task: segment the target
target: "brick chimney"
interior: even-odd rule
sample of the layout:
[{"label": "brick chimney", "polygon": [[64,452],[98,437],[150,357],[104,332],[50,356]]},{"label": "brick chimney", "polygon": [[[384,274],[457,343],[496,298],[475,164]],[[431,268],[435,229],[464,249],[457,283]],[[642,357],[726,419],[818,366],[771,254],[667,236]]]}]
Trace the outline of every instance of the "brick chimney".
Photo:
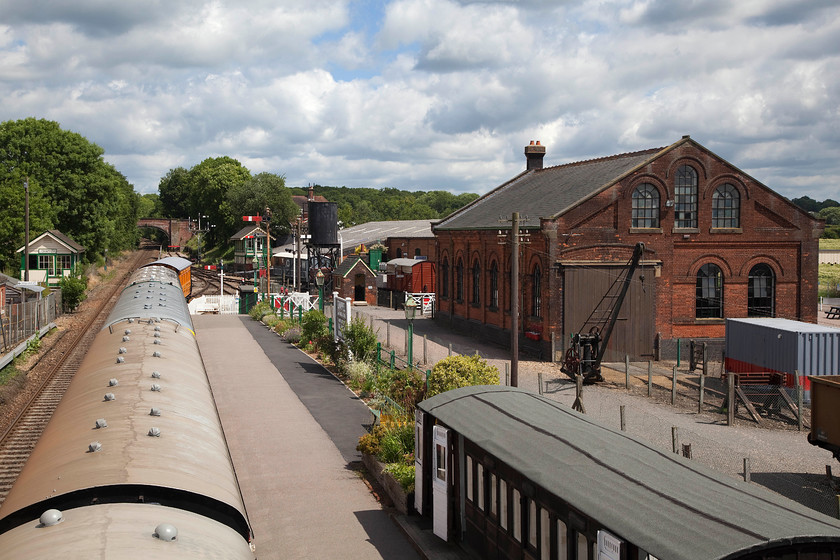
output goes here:
[{"label": "brick chimney", "polygon": [[524,152],[527,160],[526,171],[534,170],[543,168],[543,159],[545,155],[545,147],[540,144],[540,141],[534,141],[532,140],[529,145],[525,147]]},{"label": "brick chimney", "polygon": [[308,188],[308,200],[310,201],[314,200],[315,196],[314,195],[314,187],[311,183]]}]

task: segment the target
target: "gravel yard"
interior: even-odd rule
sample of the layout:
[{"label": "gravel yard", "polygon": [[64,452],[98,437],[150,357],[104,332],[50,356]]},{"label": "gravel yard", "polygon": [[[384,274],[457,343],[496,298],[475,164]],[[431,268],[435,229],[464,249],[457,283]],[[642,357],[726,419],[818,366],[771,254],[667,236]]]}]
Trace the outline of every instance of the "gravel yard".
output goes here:
[{"label": "gravel yard", "polygon": [[[796,501],[833,516],[838,514],[837,483],[826,476],[826,465],[840,469],[830,452],[809,444],[806,439],[807,429],[799,433],[793,421],[764,421],[762,428],[741,414],[733,426],[727,426],[725,414],[711,412],[713,407],[706,407],[703,414],[697,414],[697,398],[678,397],[675,407],[671,405],[671,364],[659,362],[654,365],[654,385],[660,388],[647,398],[647,365],[637,364],[631,371],[631,389],[625,389],[624,364],[608,364],[602,369],[606,382],[584,387],[582,398],[586,414],[620,430],[621,406],[625,407],[626,432],[664,450],[672,450],[672,428],[676,427],[679,444],[691,444],[692,459],[718,471],[740,479],[744,478],[744,459],[748,459],[751,482],[763,485]],[[505,366],[509,364],[509,351],[446,330],[428,318],[417,318],[414,324],[415,340],[414,356],[424,369],[448,354],[451,343],[453,353],[472,354],[476,352],[500,369],[504,384]],[[537,392],[542,374],[544,395],[571,407],[575,399],[575,385],[560,369],[559,364],[528,360],[519,360],[519,386]],[[404,355],[406,323],[403,312],[377,307],[356,307],[352,311],[373,324],[384,347],[390,338],[390,347]],[[710,378],[719,372],[721,364],[709,364]],[[678,379],[689,378],[684,364],[679,370]],[[681,384],[679,394],[689,394]],[[426,336],[424,361],[424,334]]]}]

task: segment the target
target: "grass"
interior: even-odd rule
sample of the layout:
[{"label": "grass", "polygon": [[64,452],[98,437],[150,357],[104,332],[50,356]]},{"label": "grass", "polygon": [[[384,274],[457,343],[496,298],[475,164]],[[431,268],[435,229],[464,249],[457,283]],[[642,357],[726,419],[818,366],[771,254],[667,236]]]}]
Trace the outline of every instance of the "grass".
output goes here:
[{"label": "grass", "polygon": [[819,239],[819,248],[822,250],[840,250],[840,239]]}]

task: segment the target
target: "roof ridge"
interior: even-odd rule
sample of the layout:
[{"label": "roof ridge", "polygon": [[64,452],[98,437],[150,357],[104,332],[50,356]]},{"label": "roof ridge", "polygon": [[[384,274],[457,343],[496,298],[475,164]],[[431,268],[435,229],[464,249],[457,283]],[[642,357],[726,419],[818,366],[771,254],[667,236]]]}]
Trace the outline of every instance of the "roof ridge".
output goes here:
[{"label": "roof ridge", "polygon": [[649,153],[654,154],[659,152],[667,148],[668,147],[652,148],[632,152],[628,152],[584,160],[566,163],[535,170],[536,172],[567,167],[572,167],[581,165],[601,162],[637,156]]}]

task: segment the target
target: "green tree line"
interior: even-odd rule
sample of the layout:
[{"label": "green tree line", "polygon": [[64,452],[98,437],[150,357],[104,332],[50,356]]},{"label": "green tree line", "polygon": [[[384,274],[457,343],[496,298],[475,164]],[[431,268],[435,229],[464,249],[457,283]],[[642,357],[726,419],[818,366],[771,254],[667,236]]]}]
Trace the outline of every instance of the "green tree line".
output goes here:
[{"label": "green tree line", "polygon": [[840,202],[830,199],[819,202],[807,196],[792,199],[792,202],[804,210],[821,219],[825,220],[826,226],[821,238],[840,239]]},{"label": "green tree line", "polygon": [[58,123],[42,119],[29,118],[0,123],[0,251],[0,269],[16,275],[21,260],[16,250],[25,244],[25,184],[28,184],[30,207],[30,240],[48,229],[58,229],[86,248],[85,259],[93,262],[107,250],[116,252],[136,245],[138,237],[136,224],[139,199],[133,187],[123,175],[103,159],[104,150],[79,134],[61,129]]},{"label": "green tree line", "polygon": [[[314,194],[322,196],[331,202],[337,203],[338,218],[344,228],[375,221],[414,220],[428,220],[442,218],[478,198],[478,194],[466,193],[456,195],[446,191],[406,191],[393,188],[360,188],[338,187],[315,185],[313,188]],[[307,195],[307,189],[294,187],[291,192],[296,195]]]}]

